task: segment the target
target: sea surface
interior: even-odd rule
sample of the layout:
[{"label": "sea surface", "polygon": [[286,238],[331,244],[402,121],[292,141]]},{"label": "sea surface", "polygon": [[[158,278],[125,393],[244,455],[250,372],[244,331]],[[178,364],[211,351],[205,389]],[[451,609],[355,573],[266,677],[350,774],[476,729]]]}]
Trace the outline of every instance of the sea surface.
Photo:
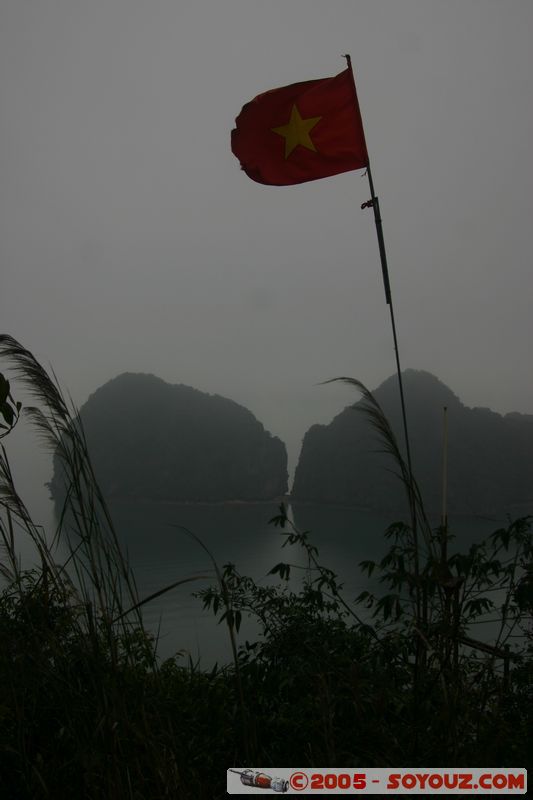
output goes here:
[{"label": "sea surface", "polygon": [[[241,574],[250,576],[259,584],[280,583],[279,576],[268,575],[272,567],[282,561],[301,566],[292,570],[291,586],[297,589],[302,580],[307,562],[301,548],[283,545],[287,535],[268,522],[278,511],[278,504],[186,505],[124,501],[111,503],[110,508],[119,537],[135,577],[139,597],[144,598],[179,580],[205,576],[183,584],[144,605],[144,618],[147,628],[158,637],[158,654],[163,660],[179,652],[183,664],[190,659],[202,668],[210,668],[215,662],[226,663],[232,659],[226,626],[218,624],[212,612],[203,609],[201,600],[192,594],[203,588],[217,583],[211,557],[187,531],[192,532],[210,552],[220,569],[228,562],[235,564]],[[363,590],[381,591],[376,575],[370,579],[362,573],[359,564],[363,559],[379,560],[391,545],[384,535],[386,528],[397,519],[392,515],[352,508],[315,505],[296,505],[289,508],[289,515],[300,530],[309,530],[310,542],[318,548],[320,563],[334,570],[344,584],[343,597],[350,602]],[[450,519],[450,530],[455,535],[448,551],[467,550],[470,545],[505,524],[505,518],[456,517]],[[256,638],[258,630],[254,623],[244,620],[238,637],[239,643]],[[50,503],[42,512],[40,522],[52,533],[56,524],[53,509]],[[20,547],[23,566],[30,566],[34,556],[28,543],[21,536]],[[60,545],[55,557],[60,561],[66,558],[67,550]]]}]

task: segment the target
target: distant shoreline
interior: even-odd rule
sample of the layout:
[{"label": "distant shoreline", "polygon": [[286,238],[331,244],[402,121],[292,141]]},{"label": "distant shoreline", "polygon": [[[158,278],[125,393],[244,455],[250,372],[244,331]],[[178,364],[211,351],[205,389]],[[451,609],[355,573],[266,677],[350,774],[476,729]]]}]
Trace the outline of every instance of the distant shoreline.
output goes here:
[{"label": "distant shoreline", "polygon": [[[282,503],[287,506],[311,507],[318,506],[325,508],[355,510],[372,514],[395,515],[406,516],[408,508],[378,508],[343,502],[327,502],[323,500],[307,500],[294,498],[288,494],[269,499],[259,500],[244,500],[240,499],[212,501],[176,500],[122,495],[106,496],[106,503],[139,503],[148,505],[155,504],[172,507],[203,508],[229,507],[227,508],[274,506],[278,507]],[[497,509],[489,509],[467,512],[451,512],[449,516],[454,517],[460,517],[464,516],[491,519],[495,522],[504,522],[507,515],[516,518],[533,515],[533,501],[517,504],[513,504],[505,508]],[[427,512],[430,518],[438,517],[438,512]],[[55,499],[51,495],[50,500],[55,503]]]},{"label": "distant shoreline", "polygon": [[156,503],[160,505],[173,506],[193,507],[252,506],[278,505],[291,502],[290,496],[286,495],[264,500],[244,500],[236,499],[232,500],[210,501],[195,501],[162,499],[145,497],[118,495],[106,497],[106,502],[119,502],[124,503],[131,502],[151,504]]}]

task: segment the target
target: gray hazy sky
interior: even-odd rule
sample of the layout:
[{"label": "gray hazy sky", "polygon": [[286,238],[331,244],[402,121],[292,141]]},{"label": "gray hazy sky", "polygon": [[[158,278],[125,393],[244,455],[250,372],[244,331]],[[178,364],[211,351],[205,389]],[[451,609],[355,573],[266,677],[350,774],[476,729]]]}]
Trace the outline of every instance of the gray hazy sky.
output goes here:
[{"label": "gray hazy sky", "polygon": [[230,151],[229,134],[242,105],[261,91],[299,81],[335,75],[346,67],[341,54],[351,52],[376,187],[381,203],[403,365],[435,372],[466,404],[533,413],[532,347],[533,91],[533,4],[528,0],[191,0],[2,0],[0,4],[0,326],[49,364],[79,405],[103,382],[125,370],[155,373],[165,380],[228,396],[250,408],[270,431],[286,440],[294,466],[303,433],[314,422],[327,422],[355,397],[347,388],[314,384],[340,374],[353,375],[373,389],[395,369],[388,310],[385,304],[372,212],[359,207],[369,196],[367,179],[354,172],[294,187],[265,187],[248,180]]}]

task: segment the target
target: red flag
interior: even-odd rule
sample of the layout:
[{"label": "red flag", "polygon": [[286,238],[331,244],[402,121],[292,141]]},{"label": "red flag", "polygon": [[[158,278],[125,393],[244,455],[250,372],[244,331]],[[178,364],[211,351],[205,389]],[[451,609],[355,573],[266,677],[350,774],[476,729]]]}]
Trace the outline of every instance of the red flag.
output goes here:
[{"label": "red flag", "polygon": [[236,126],[231,135],[232,151],[249,177],[260,183],[272,185],[291,185],[330,176],[347,171],[364,168],[369,164],[363,128],[351,68],[334,77],[298,83],[264,92],[245,105],[236,120]]}]

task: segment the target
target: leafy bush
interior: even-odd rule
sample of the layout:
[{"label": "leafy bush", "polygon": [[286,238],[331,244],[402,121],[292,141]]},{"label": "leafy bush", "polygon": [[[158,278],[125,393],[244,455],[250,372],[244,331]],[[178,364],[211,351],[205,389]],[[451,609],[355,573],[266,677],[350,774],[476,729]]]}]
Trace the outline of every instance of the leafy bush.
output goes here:
[{"label": "leafy bush", "polygon": [[[446,593],[430,559],[421,570],[425,592],[425,628],[419,627],[415,615],[413,561],[409,545],[401,545],[410,528],[402,523],[390,527],[388,535],[396,541],[380,564],[365,563],[368,573],[377,570],[392,592],[377,598],[364,591],[358,601],[373,610],[373,624],[365,623],[343,598],[336,577],[319,563],[317,550],[309,543],[308,534],[296,531],[282,507],[274,523],[291,526],[285,543],[303,547],[310,561],[300,592],[290,591],[288,580],[294,567],[288,563],[277,564],[272,571],[285,579],[285,585],[258,586],[251,578],[240,575],[231,563],[223,571],[225,602],[219,587],[200,592],[204,605],[227,617],[229,607],[235,627],[243,614],[254,615],[263,631],[258,641],[244,644],[239,653],[245,697],[253,698],[253,719],[258,763],[343,766],[488,765],[510,766],[529,762],[528,731],[533,703],[530,675],[532,650],[528,616],[516,601],[519,564],[532,559],[531,520],[519,520],[492,535],[483,545],[450,557],[444,585],[458,596],[452,615]],[[470,626],[495,609],[487,594],[497,589],[505,591],[496,646],[468,637]],[[517,629],[524,635],[512,651],[503,645]],[[419,659],[419,640],[424,644],[424,657]]]}]

